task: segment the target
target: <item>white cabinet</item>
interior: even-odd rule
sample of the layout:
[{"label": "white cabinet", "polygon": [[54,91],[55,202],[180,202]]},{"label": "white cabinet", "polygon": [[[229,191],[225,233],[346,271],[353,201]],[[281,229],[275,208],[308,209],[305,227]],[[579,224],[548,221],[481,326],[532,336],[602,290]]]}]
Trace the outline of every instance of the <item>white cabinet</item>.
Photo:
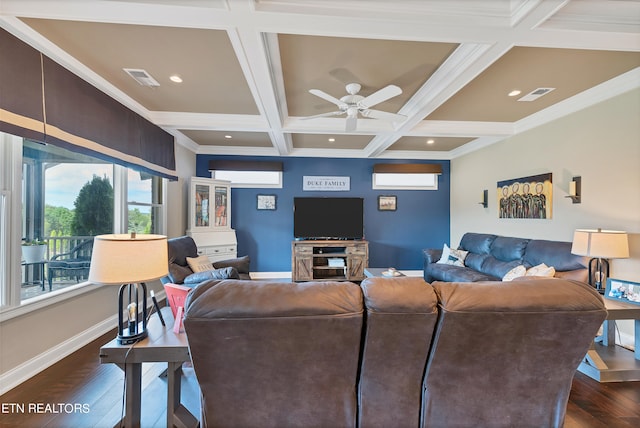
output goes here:
[{"label": "white cabinet", "polygon": [[231,214],[231,190],[229,181],[219,180],[197,177],[192,177],[190,181],[189,204],[189,227],[187,235],[192,237],[197,245],[199,254],[206,254],[212,262],[237,257],[237,244],[236,235],[230,224]]}]

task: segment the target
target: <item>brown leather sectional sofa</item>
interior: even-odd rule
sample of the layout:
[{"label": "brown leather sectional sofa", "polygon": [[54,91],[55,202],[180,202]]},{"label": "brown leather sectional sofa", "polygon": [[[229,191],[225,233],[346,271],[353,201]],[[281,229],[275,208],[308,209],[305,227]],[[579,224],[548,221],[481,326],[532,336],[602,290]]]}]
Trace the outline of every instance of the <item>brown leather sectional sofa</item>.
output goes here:
[{"label": "brown leather sectional sofa", "polygon": [[441,427],[562,426],[573,375],[606,315],[601,296],[590,286],[578,281],[553,278],[507,282],[427,283],[421,278],[397,278],[368,278],[359,285],[348,282],[307,282],[303,283],[231,280],[211,281],[201,284],[190,293],[184,324],[188,338],[193,365],[202,393],[202,427]]}]

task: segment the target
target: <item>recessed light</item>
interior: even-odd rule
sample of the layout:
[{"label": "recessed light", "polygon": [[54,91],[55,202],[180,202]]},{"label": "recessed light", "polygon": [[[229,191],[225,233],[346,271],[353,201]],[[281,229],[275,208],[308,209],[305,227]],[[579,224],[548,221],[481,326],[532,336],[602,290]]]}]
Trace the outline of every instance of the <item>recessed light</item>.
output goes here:
[{"label": "recessed light", "polygon": [[510,97],[513,97],[518,95],[522,93],[521,92],[520,90],[512,90],[512,91],[508,93],[509,98]]},{"label": "recessed light", "polygon": [[425,142],[429,145],[435,144],[434,143],[436,142],[432,139],[430,139]]},{"label": "recessed light", "polygon": [[183,82],[182,78],[178,75],[171,75],[170,78],[171,81],[177,83],[181,83]]},{"label": "recessed light", "polygon": [[329,138],[328,141],[331,142],[335,142],[335,138]]},{"label": "recessed light", "polygon": [[232,139],[233,137],[230,135],[225,135],[224,138],[228,139]]}]

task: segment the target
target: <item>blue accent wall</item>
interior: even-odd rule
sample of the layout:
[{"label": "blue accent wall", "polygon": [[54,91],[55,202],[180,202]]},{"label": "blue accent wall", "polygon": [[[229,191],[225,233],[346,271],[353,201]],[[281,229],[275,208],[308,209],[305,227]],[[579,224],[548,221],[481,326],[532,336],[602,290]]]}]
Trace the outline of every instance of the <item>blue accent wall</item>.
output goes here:
[{"label": "blue accent wall", "polygon": [[[450,228],[450,161],[322,158],[221,156],[211,155],[197,155],[196,172],[199,177],[211,177],[208,166],[210,160],[279,161],[283,163],[283,189],[232,189],[231,206],[231,227],[236,230],[238,245],[238,255],[249,255],[251,260],[251,270],[255,272],[278,272],[291,270],[291,243],[293,239],[293,198],[297,196],[310,197],[364,197],[364,211],[365,238],[369,243],[369,267],[394,267],[398,269],[418,270],[423,268],[422,248],[437,248],[449,242]],[[443,173],[439,178],[438,191],[372,190],[372,178],[373,166],[377,163],[437,163],[442,165]],[[303,176],[350,176],[350,191],[302,191]],[[256,210],[257,194],[275,194],[277,198],[277,210]],[[397,211],[378,211],[377,206],[378,195],[397,195]]]}]

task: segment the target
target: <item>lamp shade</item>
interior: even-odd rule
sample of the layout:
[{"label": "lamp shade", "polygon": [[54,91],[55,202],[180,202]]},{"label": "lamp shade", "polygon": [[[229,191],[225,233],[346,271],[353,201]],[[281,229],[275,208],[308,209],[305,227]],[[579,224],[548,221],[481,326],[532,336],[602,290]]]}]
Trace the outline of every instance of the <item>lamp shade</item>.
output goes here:
[{"label": "lamp shade", "polygon": [[571,253],[577,255],[608,259],[627,258],[629,257],[628,237],[626,232],[622,231],[605,230],[599,229],[593,230],[583,229],[579,229],[574,232],[572,248]]},{"label": "lamp shade", "polygon": [[168,272],[168,248],[166,236],[149,234],[112,234],[95,236],[88,281],[97,284],[123,284],[142,283],[164,277]]}]

